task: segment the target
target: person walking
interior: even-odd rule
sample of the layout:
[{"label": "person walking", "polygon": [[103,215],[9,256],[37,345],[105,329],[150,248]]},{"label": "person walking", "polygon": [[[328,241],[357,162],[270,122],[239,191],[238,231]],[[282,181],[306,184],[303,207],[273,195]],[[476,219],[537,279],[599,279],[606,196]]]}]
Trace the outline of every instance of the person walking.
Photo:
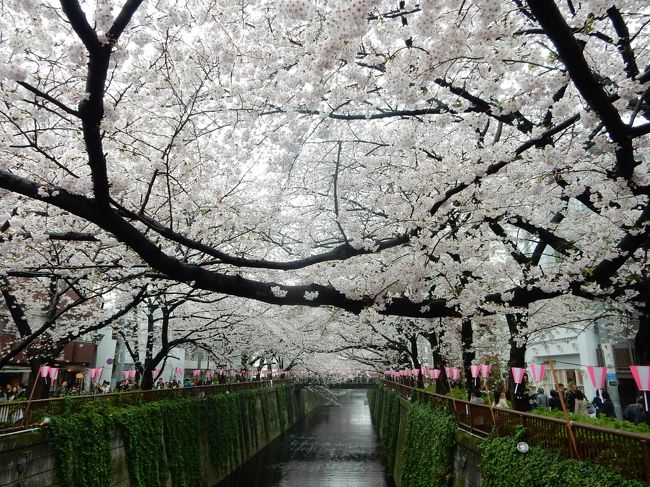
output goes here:
[{"label": "person walking", "polygon": [[603,391],[602,396],[602,411],[599,416],[603,415],[608,418],[614,418],[615,416],[614,404],[611,400],[609,393],[607,391]]},{"label": "person walking", "polygon": [[506,399],[506,395],[505,392],[501,392],[498,402],[496,403],[494,407],[500,408],[509,409],[509,406]]},{"label": "person walking", "polygon": [[578,416],[589,416],[588,404],[586,399],[582,391],[578,389],[576,389],[573,395],[573,401],[574,407],[573,412]]},{"label": "person walking", "polygon": [[485,404],[484,400],[482,399],[480,390],[478,389],[474,389],[471,394],[471,397],[470,402],[478,404]]},{"label": "person walking", "polygon": [[631,404],[626,407],[623,413],[623,419],[631,422],[635,424],[645,421],[646,416],[643,404],[643,398],[639,397],[636,402]]},{"label": "person walking", "polygon": [[601,415],[603,410],[603,401],[601,397],[600,392],[597,388],[596,390],[596,394],[592,401],[593,406],[596,408],[596,415],[597,417]]},{"label": "person walking", "polygon": [[549,399],[547,395],[545,393],[543,388],[539,387],[537,390],[537,394],[535,400],[537,407],[544,408],[548,408],[549,406]]}]

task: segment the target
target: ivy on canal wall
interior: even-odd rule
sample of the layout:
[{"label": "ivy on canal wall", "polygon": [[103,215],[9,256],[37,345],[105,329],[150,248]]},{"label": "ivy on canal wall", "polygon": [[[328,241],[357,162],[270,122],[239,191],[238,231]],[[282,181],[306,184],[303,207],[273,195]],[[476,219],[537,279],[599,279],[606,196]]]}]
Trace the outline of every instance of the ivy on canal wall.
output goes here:
[{"label": "ivy on canal wall", "polygon": [[389,473],[393,473],[396,453],[400,421],[400,396],[398,392],[382,387],[368,391],[368,400],[372,418],[379,435],[384,452],[387,470]]},{"label": "ivy on canal wall", "polygon": [[557,453],[537,447],[531,447],[527,453],[518,452],[516,446],[520,438],[490,436],[481,444],[481,454],[483,487],[559,487],[582,487],[587,486],[610,487],[641,487],[648,485],[643,482],[627,479],[602,466],[588,462],[566,459]]},{"label": "ivy on canal wall", "polygon": [[52,418],[50,428],[57,460],[57,486],[109,487],[112,479],[111,446],[115,429],[121,430],[131,487],[162,487],[170,482],[175,487],[192,487],[208,483],[207,467],[221,479],[236,468],[273,437],[295,421],[295,398],[291,387],[282,385],[273,389],[264,388],[216,395],[203,398],[183,397],[125,407],[91,404],[78,413],[70,413]]},{"label": "ivy on canal wall", "polygon": [[450,485],[454,473],[453,458],[456,431],[458,426],[456,421],[446,410],[434,408],[428,404],[416,403],[411,404],[406,426],[401,483],[401,487],[445,487]]},{"label": "ivy on canal wall", "polygon": [[[518,452],[516,447],[518,442],[525,439],[526,430],[522,427],[515,437],[499,437],[493,435],[484,440],[473,437],[458,429],[458,424],[448,411],[419,401],[417,393],[410,402],[400,402],[398,392],[381,387],[368,392],[368,401],[373,421],[381,439],[390,469],[400,487],[444,487],[480,483],[485,487],[579,487],[588,486],[611,487],[641,487],[649,484],[626,478],[610,468],[590,462],[566,459],[556,452],[533,446],[524,454]],[[617,457],[619,461],[626,456],[626,451],[613,451],[605,449],[603,454]],[[400,422],[401,409],[404,413],[406,421]]]},{"label": "ivy on canal wall", "polygon": [[[454,436],[458,424],[446,411],[434,408],[429,405],[416,402],[410,405],[407,419],[402,457],[401,487],[428,487],[447,486],[453,475],[453,458]],[[388,472],[394,472],[400,424],[400,394],[396,391],[381,386],[368,392],[368,400],[372,418],[380,437],[386,458]]]}]

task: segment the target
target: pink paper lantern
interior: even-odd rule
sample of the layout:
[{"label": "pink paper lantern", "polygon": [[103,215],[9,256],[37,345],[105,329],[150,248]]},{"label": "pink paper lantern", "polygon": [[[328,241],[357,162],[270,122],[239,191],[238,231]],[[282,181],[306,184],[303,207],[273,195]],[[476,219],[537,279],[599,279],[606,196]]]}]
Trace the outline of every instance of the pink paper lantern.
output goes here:
[{"label": "pink paper lantern", "polygon": [[49,374],[50,368],[49,366],[45,365],[46,366],[42,366],[40,370],[40,374],[42,378],[47,378]]},{"label": "pink paper lantern", "polygon": [[53,367],[51,367],[49,371],[49,375],[50,379],[55,380],[58,376],[58,369]]},{"label": "pink paper lantern", "polygon": [[593,387],[600,389],[604,387],[606,379],[607,369],[606,367],[586,366],[587,372]]},{"label": "pink paper lantern", "polygon": [[532,377],[535,382],[542,382],[544,377],[545,371],[546,366],[543,364],[530,364],[530,369]]},{"label": "pink paper lantern", "polygon": [[435,368],[430,371],[432,379],[436,380],[438,379],[441,373],[441,370],[439,369],[435,369]]},{"label": "pink paper lantern", "polygon": [[472,378],[477,379],[479,375],[481,367],[480,365],[470,365],[470,371]]},{"label": "pink paper lantern", "polygon": [[648,411],[648,403],[646,393],[650,388],[650,366],[641,366],[635,365],[629,367],[635,380],[638,389],[644,393],[645,410]]},{"label": "pink paper lantern", "polygon": [[448,379],[452,379],[452,371],[451,373],[452,368],[450,367],[444,367],[445,371],[445,373]]},{"label": "pink paper lantern", "polygon": [[455,380],[460,380],[461,378],[461,368],[453,368],[453,375]]},{"label": "pink paper lantern", "polygon": [[518,386],[518,385],[522,383],[525,371],[525,369],[523,368],[517,367],[513,367],[511,368],[514,381],[516,385],[515,388],[515,393],[517,392]]},{"label": "pink paper lantern", "polygon": [[475,386],[477,385],[478,381],[478,377],[480,373],[481,367],[480,365],[470,365],[470,372],[473,379],[474,377],[475,382]]},{"label": "pink paper lantern", "polygon": [[183,373],[182,369],[177,367],[176,369],[175,367],[175,376],[180,376],[182,378],[184,374]]},{"label": "pink paper lantern", "polygon": [[481,375],[483,379],[487,379],[489,376],[492,365],[490,364],[483,364],[479,367],[481,367]]},{"label": "pink paper lantern", "polygon": [[153,379],[157,379],[160,375],[161,373],[161,369],[153,369],[152,372],[152,377]]}]

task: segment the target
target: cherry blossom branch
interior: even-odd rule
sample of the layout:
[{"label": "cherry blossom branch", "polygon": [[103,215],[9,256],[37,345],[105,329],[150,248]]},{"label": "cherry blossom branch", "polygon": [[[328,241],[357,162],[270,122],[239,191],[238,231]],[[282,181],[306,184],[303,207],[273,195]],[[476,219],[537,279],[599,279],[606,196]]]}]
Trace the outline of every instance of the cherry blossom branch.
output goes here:
[{"label": "cherry blossom branch", "polygon": [[630,182],[635,166],[640,163],[635,161],[631,138],[629,136],[629,131],[603,88],[591,70],[584,56],[583,51],[554,1],[542,0],[528,0],[528,5],[539,23],[556,48],[560,59],[566,67],[575,86],[593,111],[600,117],[613,141],[617,144],[616,155],[617,174]]}]

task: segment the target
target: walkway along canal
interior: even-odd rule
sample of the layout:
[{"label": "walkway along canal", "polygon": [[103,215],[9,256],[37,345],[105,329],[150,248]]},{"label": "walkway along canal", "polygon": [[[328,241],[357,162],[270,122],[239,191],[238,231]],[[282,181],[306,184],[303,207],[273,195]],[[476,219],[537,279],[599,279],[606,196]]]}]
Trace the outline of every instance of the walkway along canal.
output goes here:
[{"label": "walkway along canal", "polygon": [[365,390],[336,390],[338,404],[321,405],[291,429],[270,444],[231,475],[219,483],[217,487],[342,487],[394,487],[392,479],[387,475],[378,439],[372,423]]}]

